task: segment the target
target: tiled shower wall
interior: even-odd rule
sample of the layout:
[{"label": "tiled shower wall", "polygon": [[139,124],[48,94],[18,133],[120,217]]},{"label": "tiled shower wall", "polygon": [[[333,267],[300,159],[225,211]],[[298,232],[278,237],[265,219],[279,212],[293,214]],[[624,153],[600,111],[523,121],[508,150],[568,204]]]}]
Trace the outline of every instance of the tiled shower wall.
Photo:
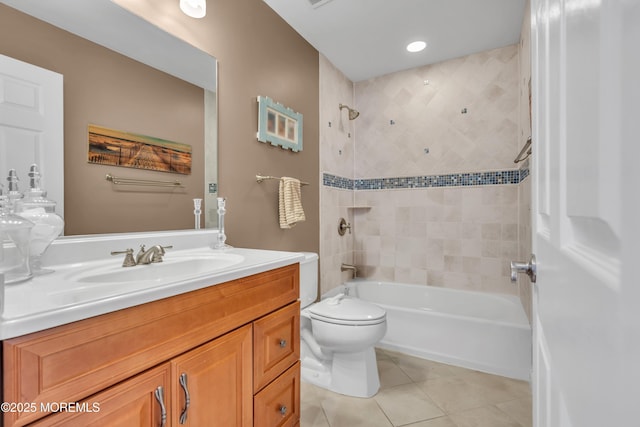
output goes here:
[{"label": "tiled shower wall", "polygon": [[358,209],[354,227],[356,258],[357,265],[365,266],[363,274],[374,279],[416,284],[426,284],[452,288],[516,294],[516,289],[509,281],[509,261],[517,254],[518,186],[512,184],[466,187],[454,187],[392,190],[356,191],[357,204],[371,206],[371,209]]},{"label": "tiled shower wall", "polygon": [[479,172],[499,171],[506,176],[517,167],[512,162],[517,152],[518,110],[518,46],[514,45],[356,83],[356,102],[362,118],[357,124],[355,175],[359,178],[418,177],[401,189],[355,190],[356,204],[371,207],[355,210],[354,227],[356,263],[362,266],[364,275],[373,279],[514,294],[518,291],[509,281],[509,262],[518,255],[518,183],[485,185],[474,184],[505,182],[501,180],[481,179]]},{"label": "tiled shower wall", "polygon": [[[395,73],[355,84],[356,108],[362,113],[355,123],[355,141],[327,124],[322,114],[332,113],[340,101],[335,96],[348,97],[349,85],[341,74],[325,58],[321,60],[321,87],[330,87],[321,93],[321,155],[324,178],[321,206],[321,256],[324,260],[321,270],[322,293],[337,286],[349,276],[339,272],[339,263],[355,261],[363,276],[375,279],[515,294],[519,290],[509,282],[509,262],[519,256],[522,211],[521,182],[526,175],[519,172],[513,160],[519,149],[519,46],[514,45],[433,65]],[[341,215],[354,225],[352,238],[337,236],[337,221]],[[352,171],[342,157],[350,143],[354,151]]]},{"label": "tiled shower wall", "polygon": [[518,107],[518,45],[512,45],[431,65],[398,72],[356,83],[355,88],[357,109],[362,113],[356,124],[357,129],[355,174],[359,178],[398,177],[515,169],[513,159],[517,153]]}]

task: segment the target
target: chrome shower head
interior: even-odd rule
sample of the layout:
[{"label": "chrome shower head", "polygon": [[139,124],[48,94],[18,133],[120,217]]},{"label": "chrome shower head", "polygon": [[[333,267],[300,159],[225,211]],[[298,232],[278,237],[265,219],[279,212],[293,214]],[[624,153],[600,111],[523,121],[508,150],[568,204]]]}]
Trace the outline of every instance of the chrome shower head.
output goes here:
[{"label": "chrome shower head", "polygon": [[357,118],[358,117],[360,113],[356,110],[351,108],[348,106],[343,104],[339,104],[339,108],[341,111],[344,107],[345,108],[348,110],[348,116],[349,120],[353,120]]}]

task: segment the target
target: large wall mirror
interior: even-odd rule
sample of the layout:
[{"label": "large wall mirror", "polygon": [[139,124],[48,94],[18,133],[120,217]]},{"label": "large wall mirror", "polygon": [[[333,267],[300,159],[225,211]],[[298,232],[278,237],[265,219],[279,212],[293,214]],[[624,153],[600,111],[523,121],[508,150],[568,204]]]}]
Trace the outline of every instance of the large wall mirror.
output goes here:
[{"label": "large wall mirror", "polygon": [[[64,201],[56,200],[63,204],[67,235],[183,229],[194,228],[193,198],[204,198],[202,227],[216,227],[217,166],[217,63],[214,57],[167,33],[109,0],[0,0],[0,53],[62,74],[64,79]],[[192,146],[192,174],[179,174],[88,163],[88,124],[184,143]],[[108,173],[128,178],[156,181],[181,181],[184,185],[179,188],[144,186],[117,186],[105,179]],[[144,67],[150,74],[142,74]],[[23,188],[26,181],[23,171]]]}]

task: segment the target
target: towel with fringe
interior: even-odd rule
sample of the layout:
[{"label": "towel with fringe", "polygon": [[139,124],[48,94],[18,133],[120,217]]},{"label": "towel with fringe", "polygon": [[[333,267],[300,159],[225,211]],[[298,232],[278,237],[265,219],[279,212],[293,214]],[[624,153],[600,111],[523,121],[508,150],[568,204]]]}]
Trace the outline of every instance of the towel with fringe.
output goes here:
[{"label": "towel with fringe", "polygon": [[284,229],[288,229],[294,226],[299,222],[305,221],[306,220],[301,201],[301,184],[298,179],[289,177],[282,177],[279,186],[279,218],[280,228]]}]

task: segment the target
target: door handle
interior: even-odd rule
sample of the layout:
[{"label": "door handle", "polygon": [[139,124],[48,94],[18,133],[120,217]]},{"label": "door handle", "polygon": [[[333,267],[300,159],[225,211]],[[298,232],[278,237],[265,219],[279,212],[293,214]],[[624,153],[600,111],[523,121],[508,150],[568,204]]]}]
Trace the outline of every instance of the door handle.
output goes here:
[{"label": "door handle", "polygon": [[517,282],[517,273],[524,273],[528,275],[530,279],[531,283],[536,283],[536,278],[537,269],[536,258],[534,254],[532,254],[529,263],[518,262],[512,261],[510,266],[511,270],[511,282]]}]

